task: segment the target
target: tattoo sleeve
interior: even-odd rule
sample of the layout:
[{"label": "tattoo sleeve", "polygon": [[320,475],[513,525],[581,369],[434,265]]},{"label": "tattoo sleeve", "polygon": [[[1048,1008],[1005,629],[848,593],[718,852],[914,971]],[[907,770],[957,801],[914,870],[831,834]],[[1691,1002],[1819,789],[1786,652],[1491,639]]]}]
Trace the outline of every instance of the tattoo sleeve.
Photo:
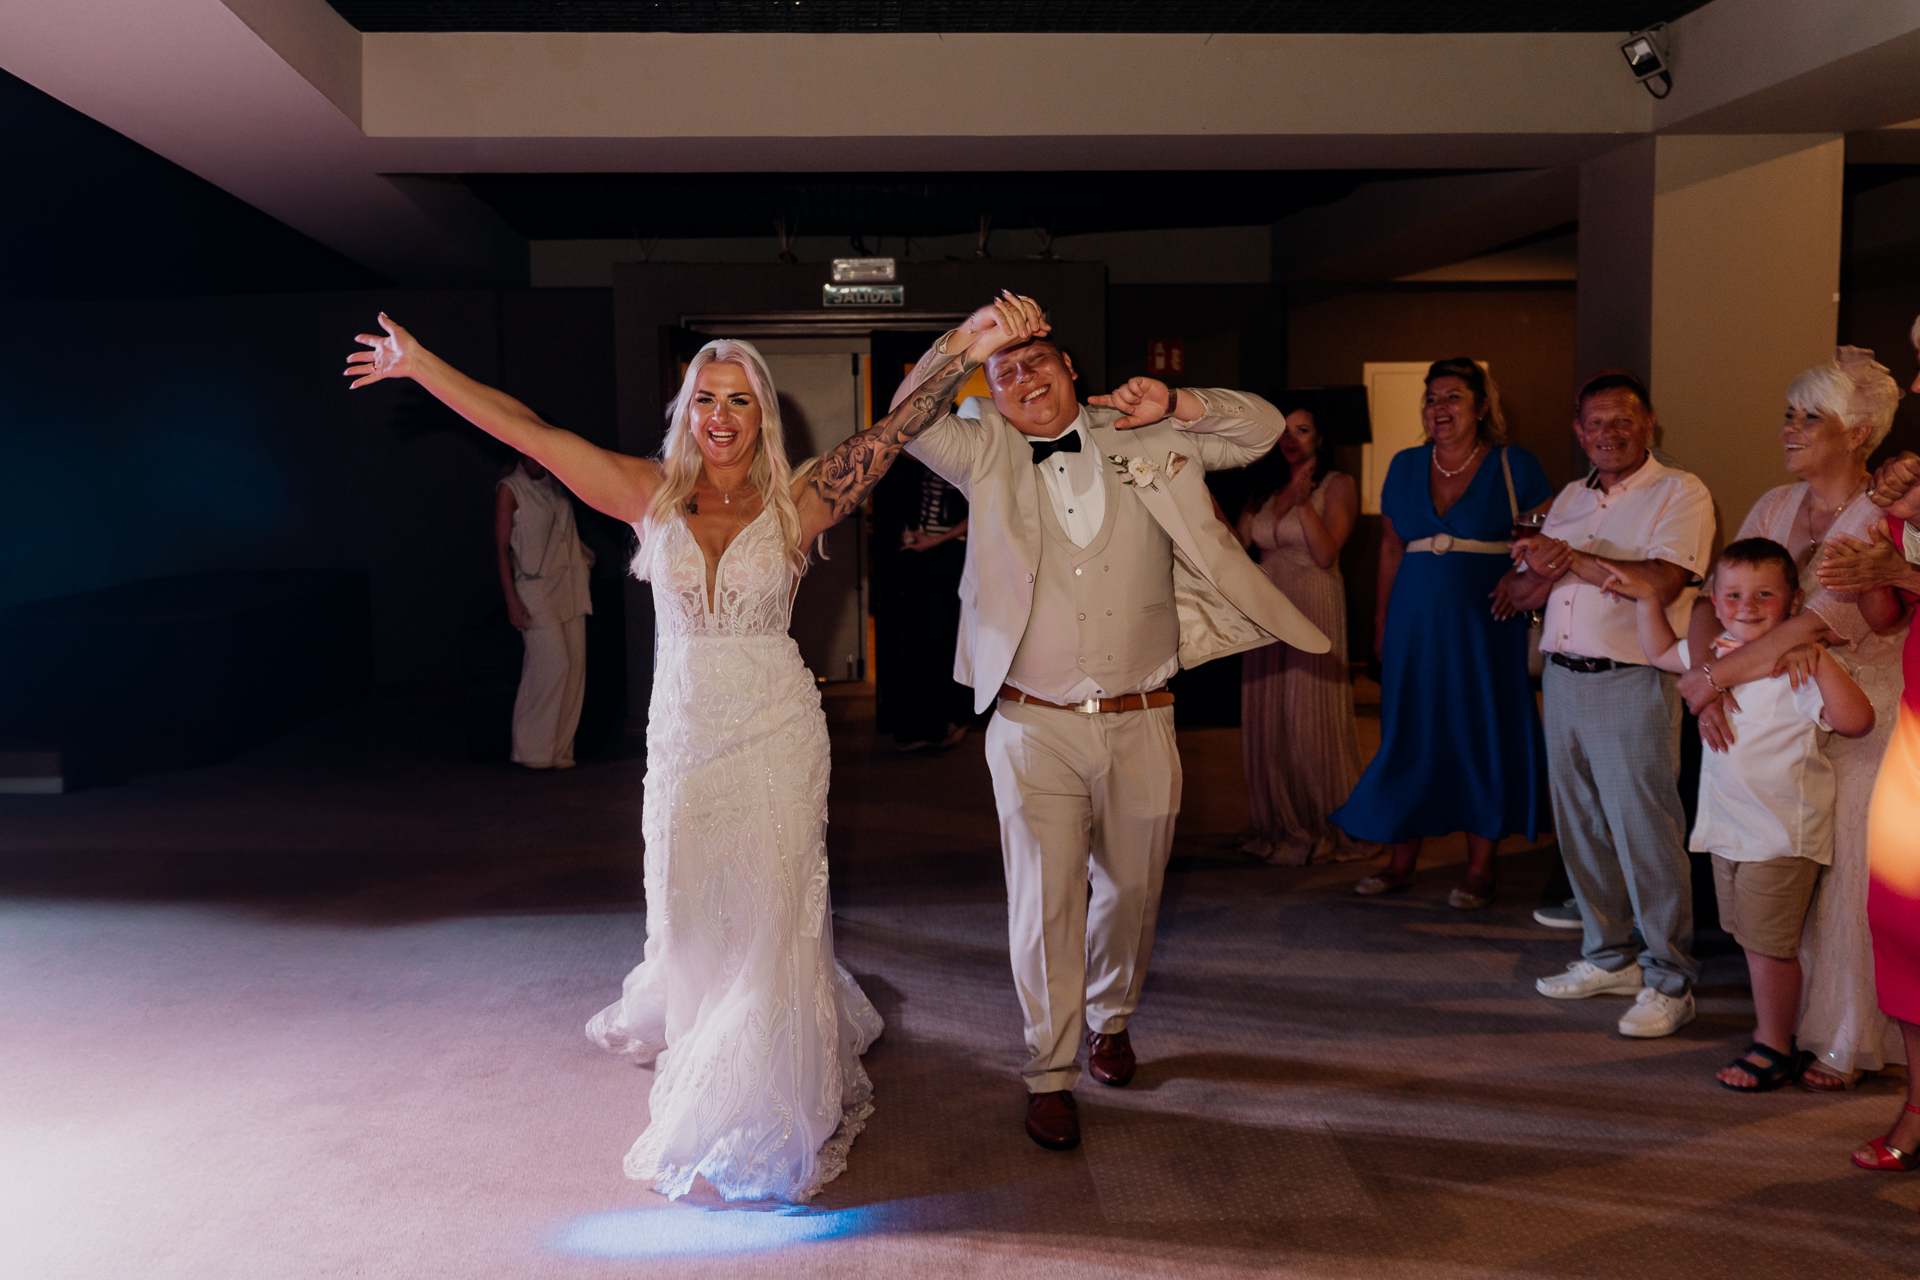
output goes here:
[{"label": "tattoo sleeve", "polygon": [[907,443],[948,412],[954,394],[977,365],[969,364],[960,352],[939,360],[927,375],[887,417],[869,429],[850,438],[821,458],[809,481],[815,495],[830,508],[834,522],[846,517],[863,501]]}]

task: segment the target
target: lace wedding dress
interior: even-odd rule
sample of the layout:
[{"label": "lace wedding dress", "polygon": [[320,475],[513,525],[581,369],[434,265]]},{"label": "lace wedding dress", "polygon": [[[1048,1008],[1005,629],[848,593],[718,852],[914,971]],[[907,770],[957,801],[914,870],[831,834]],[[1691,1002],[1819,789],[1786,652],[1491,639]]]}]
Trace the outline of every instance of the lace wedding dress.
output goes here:
[{"label": "lace wedding dress", "polygon": [[833,953],[824,838],[829,770],[828,737],[814,681],[787,632],[795,578],[769,510],[743,530],[720,558],[711,608],[706,595],[704,555],[680,519],[643,529],[634,571],[653,582],[658,631],[642,817],[647,930],[643,962],[625,979],[622,998],[589,1021],[587,1035],[604,1048],[638,1063],[655,1062],[649,1123],[624,1160],[627,1175],[677,1199],[702,1176],[725,1198],[804,1201],[844,1170],[849,1147],[871,1113],[871,1084],[858,1058],[882,1031],[882,1019]]}]

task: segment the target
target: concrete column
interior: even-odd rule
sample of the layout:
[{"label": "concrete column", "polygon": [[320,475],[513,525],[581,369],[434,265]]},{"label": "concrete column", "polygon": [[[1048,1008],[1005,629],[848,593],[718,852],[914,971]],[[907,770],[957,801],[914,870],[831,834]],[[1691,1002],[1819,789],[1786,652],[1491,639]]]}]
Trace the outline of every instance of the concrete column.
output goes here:
[{"label": "concrete column", "polygon": [[1575,376],[1582,381],[1598,369],[1612,367],[1631,369],[1646,378],[1651,362],[1655,167],[1658,138],[1649,137],[1580,166],[1579,190]]},{"label": "concrete column", "polygon": [[1582,166],[1577,360],[1579,378],[1609,364],[1633,368],[1647,375],[1663,430],[1662,445],[1677,463],[1697,473],[1714,493],[1724,541],[1760,493],[1791,478],[1782,468],[1776,431],[1787,385],[1801,370],[1831,358],[1838,322],[1844,145],[1840,135],[1678,135],[1647,138]]}]

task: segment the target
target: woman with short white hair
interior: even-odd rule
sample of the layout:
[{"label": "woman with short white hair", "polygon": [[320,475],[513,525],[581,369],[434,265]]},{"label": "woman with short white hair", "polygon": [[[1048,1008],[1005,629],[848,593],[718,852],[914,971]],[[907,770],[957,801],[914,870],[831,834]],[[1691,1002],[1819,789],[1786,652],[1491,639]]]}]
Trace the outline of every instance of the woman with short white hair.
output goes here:
[{"label": "woman with short white hair", "polygon": [[[1786,547],[1798,563],[1805,602],[1802,612],[1760,640],[1721,657],[1710,657],[1718,626],[1708,599],[1697,600],[1690,630],[1690,652],[1711,658],[1686,673],[1680,689],[1701,719],[1701,734],[1710,749],[1722,750],[1739,730],[1739,718],[1721,702],[1724,689],[1770,675],[1788,648],[1809,641],[1830,643],[1873,703],[1877,725],[1865,738],[1834,736],[1827,748],[1838,784],[1832,862],[1821,878],[1799,948],[1806,976],[1796,1043],[1813,1058],[1798,1083],[1818,1091],[1850,1089],[1863,1073],[1905,1059],[1899,1029],[1877,1008],[1871,942],[1865,923],[1868,881],[1866,853],[1867,815],[1875,777],[1892,732],[1903,687],[1901,656],[1906,627],[1877,636],[1862,615],[1856,594],[1822,588],[1817,573],[1831,542],[1867,538],[1884,515],[1870,500],[1867,458],[1889,432],[1901,389],[1870,351],[1842,345],[1831,362],[1805,371],[1789,386],[1781,435],[1786,467],[1799,481],[1770,490],[1755,503],[1736,536],[1769,538]],[[1721,1071],[1722,1082],[1738,1090],[1759,1087],[1760,1063],[1749,1073],[1737,1063]]]}]

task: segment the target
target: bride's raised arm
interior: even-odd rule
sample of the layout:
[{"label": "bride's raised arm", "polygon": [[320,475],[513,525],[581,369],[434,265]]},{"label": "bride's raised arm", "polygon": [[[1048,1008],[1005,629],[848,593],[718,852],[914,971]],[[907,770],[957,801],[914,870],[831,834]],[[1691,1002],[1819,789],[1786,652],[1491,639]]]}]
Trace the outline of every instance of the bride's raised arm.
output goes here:
[{"label": "bride's raised arm", "polygon": [[625,522],[641,520],[662,477],[658,464],[598,447],[575,434],[550,425],[517,399],[468,377],[422,347],[410,333],[381,313],[378,318],[385,335],[358,334],[355,339],[371,349],[351,355],[345,373],[354,389],[388,378],[409,377],[468,421],[540,463],[589,506]]},{"label": "bride's raised arm", "polygon": [[888,416],[867,430],[854,435],[801,471],[792,490],[801,520],[801,545],[805,545],[856,509],[907,444],[948,411],[957,389],[994,351],[1047,333],[1050,327],[1036,301],[1004,292],[993,304],[994,322],[979,331],[967,348],[916,370],[921,379]]}]

